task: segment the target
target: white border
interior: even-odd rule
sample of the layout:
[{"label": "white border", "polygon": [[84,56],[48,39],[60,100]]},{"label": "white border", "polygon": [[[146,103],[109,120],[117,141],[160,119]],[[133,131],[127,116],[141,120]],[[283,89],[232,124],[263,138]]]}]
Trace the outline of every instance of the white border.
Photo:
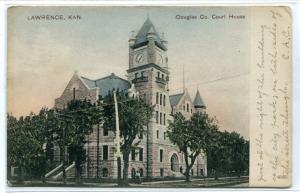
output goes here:
[{"label": "white border", "polygon": [[[1,131],[0,138],[1,145],[0,150],[0,192],[68,192],[72,191],[77,192],[113,192],[117,191],[126,192],[191,192],[199,191],[212,192],[222,191],[226,192],[239,191],[252,191],[254,190],[259,192],[294,191],[300,191],[300,146],[298,143],[300,140],[300,62],[300,34],[300,2],[296,0],[290,1],[260,0],[244,1],[240,0],[224,1],[219,0],[215,1],[172,1],[69,1],[65,0],[57,1],[17,1],[3,0],[5,1],[0,3],[0,57],[0,127]],[[125,6],[179,6],[251,6],[260,5],[258,6],[276,5],[286,5],[291,6],[293,18],[293,73],[294,77],[293,88],[294,86],[293,95],[294,99],[293,110],[293,153],[294,157],[293,162],[293,179],[292,186],[288,189],[281,189],[269,188],[265,189],[259,188],[234,189],[230,188],[224,189],[207,189],[203,188],[195,189],[165,189],[125,188],[58,188],[31,188],[27,187],[23,188],[11,188],[6,186],[6,104],[6,71],[7,67],[6,62],[6,21],[7,7],[19,5],[28,6],[32,6],[36,5],[41,6],[97,6],[110,6],[114,5]]]}]

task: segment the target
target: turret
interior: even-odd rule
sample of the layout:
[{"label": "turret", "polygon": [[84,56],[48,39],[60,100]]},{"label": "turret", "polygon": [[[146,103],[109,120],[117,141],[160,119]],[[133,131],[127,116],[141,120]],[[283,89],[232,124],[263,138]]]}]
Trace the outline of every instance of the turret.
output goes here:
[{"label": "turret", "polygon": [[197,112],[203,112],[206,108],[206,107],[201,96],[199,92],[199,90],[197,90],[197,92],[195,98],[193,102],[193,104]]}]

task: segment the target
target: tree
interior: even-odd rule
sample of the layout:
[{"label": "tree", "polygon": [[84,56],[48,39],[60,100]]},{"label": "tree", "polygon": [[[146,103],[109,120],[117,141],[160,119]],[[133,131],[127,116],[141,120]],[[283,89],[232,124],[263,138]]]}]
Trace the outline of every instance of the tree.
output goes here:
[{"label": "tree", "polygon": [[[119,116],[120,134],[121,142],[120,148],[123,155],[123,161],[124,165],[123,172],[123,185],[128,185],[128,176],[129,158],[130,152],[136,148],[140,141],[135,141],[140,134],[144,134],[146,132],[144,128],[147,124],[150,119],[149,112],[153,113],[153,107],[151,106],[141,99],[128,97],[123,94],[117,93],[118,104]],[[113,99],[112,95],[108,95],[104,100],[107,105],[104,106],[104,118],[105,116],[104,126],[114,131],[115,131],[115,113],[113,103]]]},{"label": "tree", "polygon": [[41,178],[46,171],[46,155],[44,151],[45,137],[47,132],[45,129],[45,114],[47,113],[47,109],[44,108],[36,115],[32,113],[28,116],[24,117],[20,117],[19,120],[11,115],[7,115],[7,137],[8,165],[18,167],[18,178],[20,182],[22,182],[26,173],[26,177],[35,178]]},{"label": "tree", "polygon": [[218,127],[214,118],[210,118],[206,113],[199,112],[192,115],[191,119],[187,120],[181,113],[176,113],[174,116],[174,121],[169,123],[169,129],[167,132],[169,138],[171,142],[179,147],[179,149],[184,155],[185,164],[186,166],[184,174],[186,178],[186,181],[190,181],[190,171],[194,164],[197,157],[200,153],[206,153],[212,144],[211,140],[215,134]]},{"label": "tree", "polygon": [[86,143],[86,138],[93,130],[96,125],[101,123],[102,119],[102,111],[101,106],[97,103],[92,103],[87,100],[73,100],[68,103],[67,108],[59,112],[61,119],[61,129],[57,133],[57,140],[61,147],[68,146],[68,156],[71,161],[75,161],[76,176],[76,180],[79,184],[81,182],[82,164],[85,163],[87,156],[84,147]]},{"label": "tree", "polygon": [[211,147],[207,153],[207,157],[208,169],[215,177],[216,180],[222,172],[223,175],[230,175],[233,171],[238,177],[243,172],[247,170],[249,166],[249,142],[247,141],[236,132],[230,132],[232,133],[226,131],[222,132],[218,131],[217,142]]},{"label": "tree", "polygon": [[232,149],[232,153],[231,156],[232,162],[231,171],[235,172],[235,176],[236,174],[239,178],[243,172],[247,171],[247,170],[249,166],[249,142],[242,137],[238,133],[234,132],[231,132],[230,135],[230,148]]}]

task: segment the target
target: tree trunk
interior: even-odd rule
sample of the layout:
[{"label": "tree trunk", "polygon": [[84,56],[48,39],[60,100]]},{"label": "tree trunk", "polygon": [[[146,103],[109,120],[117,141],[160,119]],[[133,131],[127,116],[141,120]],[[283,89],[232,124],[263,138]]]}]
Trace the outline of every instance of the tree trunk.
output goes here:
[{"label": "tree trunk", "polygon": [[17,182],[21,184],[23,184],[24,180],[23,175],[23,167],[21,166],[19,166],[18,171],[17,177],[18,176]]},{"label": "tree trunk", "polygon": [[191,180],[190,172],[190,168],[187,168],[185,174],[185,178],[186,182],[190,182]]},{"label": "tree trunk", "polygon": [[189,164],[189,155],[187,150],[185,150],[184,152],[183,150],[186,166],[186,170],[184,174],[186,178],[186,182],[190,182],[191,180],[190,171],[192,168],[198,155],[199,155],[199,152],[195,152],[194,156],[192,153],[191,156],[191,161]]},{"label": "tree trunk", "polygon": [[78,153],[77,151],[75,154],[75,169],[76,167],[75,176],[76,182],[77,184],[81,183],[81,178],[80,180],[81,174],[81,164],[78,158],[77,152]]},{"label": "tree trunk", "polygon": [[185,170],[184,174],[186,178],[186,182],[190,182],[190,167],[189,163],[188,154],[187,150],[185,151],[183,151],[185,160],[186,168],[186,170]]},{"label": "tree trunk", "polygon": [[128,186],[128,176],[129,160],[129,153],[131,152],[124,151],[123,154],[123,161],[124,165],[123,172],[123,181],[122,185],[127,186]]},{"label": "tree trunk", "polygon": [[215,180],[218,180],[218,172],[219,171],[215,170]]}]

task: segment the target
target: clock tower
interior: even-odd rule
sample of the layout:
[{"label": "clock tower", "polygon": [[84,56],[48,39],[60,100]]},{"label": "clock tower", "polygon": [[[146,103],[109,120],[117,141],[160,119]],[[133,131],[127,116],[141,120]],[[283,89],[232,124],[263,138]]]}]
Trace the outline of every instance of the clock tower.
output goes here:
[{"label": "clock tower", "polygon": [[167,50],[167,42],[163,37],[159,35],[154,26],[149,18],[147,18],[143,25],[137,34],[138,35],[132,34],[132,36],[129,40],[129,68],[133,68],[141,66],[147,64],[155,64],[160,66],[161,67],[166,69],[168,64],[168,60],[166,52]]},{"label": "clock tower", "polygon": [[147,176],[158,176],[163,173],[163,164],[169,163],[166,159],[166,163],[162,157],[170,147],[170,143],[167,138],[166,135],[168,120],[170,120],[171,104],[170,106],[168,85],[169,79],[167,48],[167,42],[162,35],[159,35],[154,26],[148,17],[136,35],[134,33],[129,40],[129,68],[127,71],[128,75],[128,79],[134,86],[140,97],[150,104],[155,106],[154,114],[148,125],[147,131],[145,135],[148,135],[141,141],[141,145],[147,146],[147,152],[145,156],[147,159]]}]

